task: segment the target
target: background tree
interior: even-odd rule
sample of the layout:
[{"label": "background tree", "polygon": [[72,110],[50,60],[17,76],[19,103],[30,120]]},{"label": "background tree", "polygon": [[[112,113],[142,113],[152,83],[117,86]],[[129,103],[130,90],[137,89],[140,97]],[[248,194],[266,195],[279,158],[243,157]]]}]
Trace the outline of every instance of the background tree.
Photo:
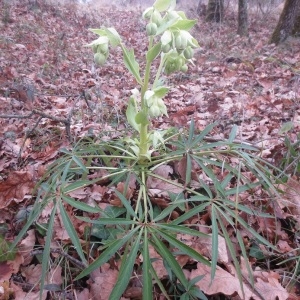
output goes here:
[{"label": "background tree", "polygon": [[298,13],[294,26],[292,33],[292,34],[296,36],[300,36],[300,9],[299,9]]},{"label": "background tree", "polygon": [[[300,24],[299,20],[300,14],[300,0],[286,0],[285,3],[283,10],[281,14],[277,25],[270,39],[269,43],[273,43],[278,44],[286,40],[288,36],[295,32],[293,31],[299,32],[300,30]],[[298,28],[294,28],[297,27],[298,25]]]},{"label": "background tree", "polygon": [[196,11],[199,17],[200,16],[206,16],[206,5],[201,1],[203,0],[199,0]]},{"label": "background tree", "polygon": [[206,21],[222,22],[224,14],[224,0],[209,0],[207,7],[206,14]]},{"label": "background tree", "polygon": [[242,36],[248,36],[248,0],[239,0],[238,5],[238,28],[237,33]]}]

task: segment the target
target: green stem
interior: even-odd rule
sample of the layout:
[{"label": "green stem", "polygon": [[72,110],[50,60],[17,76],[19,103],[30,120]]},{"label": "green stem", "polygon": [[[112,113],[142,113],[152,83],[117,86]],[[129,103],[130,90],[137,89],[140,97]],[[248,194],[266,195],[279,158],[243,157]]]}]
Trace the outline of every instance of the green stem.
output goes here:
[{"label": "green stem", "polygon": [[165,60],[165,58],[166,56],[162,54],[161,57],[160,64],[158,69],[156,75],[153,85],[154,89],[157,85],[157,83],[160,77],[162,70],[163,67],[165,63],[166,58]]},{"label": "green stem", "polygon": [[144,215],[145,213],[144,223],[147,223],[148,221],[148,208],[147,199],[146,182],[146,177],[144,169],[142,171],[142,180],[143,188],[142,186],[143,192],[144,208]]},{"label": "green stem", "polygon": [[[141,124],[140,135],[140,162],[147,161],[148,143],[148,124]],[[144,97],[146,92],[148,88],[150,77],[150,73],[151,61],[147,60],[145,69],[144,80],[143,85],[141,89],[141,110],[144,111],[146,116],[148,116],[148,109],[146,105]],[[148,50],[152,49],[153,41],[153,37],[152,35],[149,39],[149,43]]]}]

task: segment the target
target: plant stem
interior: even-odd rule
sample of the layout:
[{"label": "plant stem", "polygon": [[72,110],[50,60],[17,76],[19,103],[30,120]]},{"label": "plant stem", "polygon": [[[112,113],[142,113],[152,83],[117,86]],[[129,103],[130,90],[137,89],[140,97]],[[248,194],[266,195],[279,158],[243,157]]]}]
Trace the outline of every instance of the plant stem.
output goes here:
[{"label": "plant stem", "polygon": [[157,85],[157,83],[160,77],[162,69],[164,65],[166,58],[165,60],[165,55],[162,54],[159,67],[157,71],[155,79],[153,85],[154,89]]},{"label": "plant stem", "polygon": [[[141,162],[146,161],[147,154],[148,150],[148,124],[141,124],[140,135],[140,147],[139,145],[140,151],[140,160]],[[141,110],[145,112],[145,115],[148,115],[147,111],[148,109],[146,105],[144,97],[146,92],[148,88],[150,77],[150,73],[151,61],[147,59],[146,65],[143,85],[141,89]],[[152,36],[150,37],[149,38],[149,43],[148,50],[152,49],[153,41],[153,36]]]},{"label": "plant stem", "polygon": [[142,178],[143,188],[142,186],[143,192],[144,208],[144,213],[145,217],[144,219],[144,223],[148,223],[148,208],[147,199],[146,182],[146,177],[144,168],[143,167],[142,174]]}]

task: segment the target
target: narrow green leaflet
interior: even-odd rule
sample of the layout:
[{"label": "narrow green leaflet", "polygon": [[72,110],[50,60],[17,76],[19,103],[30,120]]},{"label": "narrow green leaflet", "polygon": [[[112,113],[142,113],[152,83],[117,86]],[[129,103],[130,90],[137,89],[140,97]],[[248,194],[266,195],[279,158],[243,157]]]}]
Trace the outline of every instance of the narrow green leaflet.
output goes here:
[{"label": "narrow green leaflet", "polygon": [[129,200],[125,199],[127,198],[117,190],[115,190],[116,195],[118,196],[124,206],[127,210],[128,213],[135,218],[138,219],[138,217],[132,207],[129,201]]},{"label": "narrow green leaflet", "polygon": [[138,224],[138,222],[135,222],[135,221],[122,218],[110,218],[112,217],[105,218],[101,218],[97,220],[94,220],[90,219],[90,218],[77,216],[77,218],[85,222],[93,224],[102,225],[127,225]]},{"label": "narrow green leaflet", "polygon": [[66,230],[74,246],[82,262],[85,264],[87,263],[86,259],[83,253],[81,244],[79,238],[75,229],[62,203],[60,201],[59,204],[59,209],[60,215],[61,215],[65,230]]},{"label": "narrow green leaflet", "polygon": [[84,164],[81,159],[74,155],[72,155],[72,158],[75,163],[82,169],[84,173],[88,173],[88,170]]},{"label": "narrow green leaflet", "polygon": [[155,225],[159,228],[161,228],[169,231],[173,231],[175,233],[181,233],[193,236],[202,237],[207,237],[209,238],[210,236],[197,230],[192,229],[187,227],[183,225],[174,225],[165,223],[159,223]]},{"label": "narrow green leaflet", "polygon": [[25,225],[24,225],[19,233],[9,248],[9,251],[12,251],[20,241],[26,233],[31,225],[34,223],[40,214],[42,209],[42,206],[40,202],[36,201],[32,210],[30,213],[30,214]]},{"label": "narrow green leaflet", "polygon": [[216,217],[217,219],[217,212],[215,211],[215,207],[216,206],[212,205],[211,210],[211,219],[212,225],[211,223],[212,231],[212,253],[211,264],[212,262],[211,269],[211,280],[213,280],[214,279],[217,265],[218,257],[218,227]]},{"label": "narrow green leaflet", "polygon": [[102,210],[98,207],[93,207],[83,202],[77,201],[70,197],[65,195],[61,195],[62,199],[69,204],[75,208],[76,208],[82,211],[93,213],[101,212]]},{"label": "narrow green leaflet", "polygon": [[127,245],[127,247],[131,247],[130,248],[128,256],[127,255],[127,250],[123,256],[121,265],[117,281],[110,295],[109,300],[111,300],[120,299],[126,288],[131,278],[134,265],[137,255],[139,248],[141,237],[143,230],[140,230],[140,232],[137,238],[132,245]]},{"label": "narrow green leaflet", "polygon": [[237,278],[238,278],[243,295],[244,296],[245,296],[244,292],[243,277],[241,271],[240,265],[237,258],[237,252],[236,252],[228,234],[227,229],[224,224],[222,219],[220,218],[218,218],[219,223],[225,240],[227,248],[229,251],[235,267],[236,273]]},{"label": "narrow green leaflet", "polygon": [[77,280],[83,277],[88,275],[96,269],[98,268],[105,263],[133,236],[140,228],[140,226],[137,227],[126,235],[119,239],[114,241],[111,243],[109,245],[95,261],[91,264],[77,276],[74,280]]},{"label": "narrow green leaflet", "polygon": [[[207,202],[201,204],[188,211],[170,223],[170,224],[174,225],[173,224],[177,225],[183,222],[197,214],[204,211],[208,205],[209,206],[211,204],[208,200]],[[210,200],[209,198],[206,199]]]},{"label": "narrow green leaflet", "polygon": [[254,286],[254,279],[253,274],[250,263],[249,264],[248,253],[247,255],[246,250],[244,242],[241,234],[239,230],[236,230],[236,236],[242,252],[242,257],[243,255],[245,263],[248,273],[248,277],[252,286],[253,288]]},{"label": "narrow green leaflet", "polygon": [[148,234],[148,230],[146,226],[144,230],[143,249],[143,253],[142,251],[143,259],[143,266],[142,264],[143,272],[143,300],[153,299],[152,284],[151,268],[151,264],[149,252]]},{"label": "narrow green leaflet", "polygon": [[86,180],[79,180],[67,185],[66,185],[61,188],[61,192],[64,193],[68,193],[78,189],[79,188],[85,187],[92,184],[92,181]]},{"label": "narrow green leaflet", "polygon": [[127,50],[125,46],[122,43],[120,44],[123,52],[123,56],[124,62],[126,66],[129,71],[135,78],[139,84],[143,85],[143,83],[139,73],[139,65],[135,59],[134,52],[134,50],[133,49],[129,50]]},{"label": "narrow green leaflet", "polygon": [[[199,142],[203,140],[203,138],[207,136],[217,124],[218,123],[214,123],[210,124],[203,129],[199,135],[196,135],[195,139],[194,140],[191,145],[193,147],[197,147]],[[191,125],[192,127],[192,122]],[[208,145],[209,147],[209,144]]]},{"label": "narrow green leaflet", "polygon": [[230,133],[228,141],[229,143],[233,143],[233,142],[235,138],[237,133],[238,127],[239,126],[235,125],[232,127],[232,129]]},{"label": "narrow green leaflet", "polygon": [[193,258],[197,261],[209,266],[210,266],[210,262],[201,255],[196,251],[192,248],[186,245],[172,236],[160,230],[156,230],[154,229],[157,233],[172,245],[176,248],[177,248],[181,251],[186,255],[188,255]]},{"label": "narrow green leaflet", "polygon": [[173,255],[160,239],[155,235],[157,234],[152,234],[151,236],[153,241],[150,241],[152,245],[161,256],[167,262],[169,266],[185,288],[187,289],[188,283],[188,281],[185,276],[180,266],[176,260]]}]

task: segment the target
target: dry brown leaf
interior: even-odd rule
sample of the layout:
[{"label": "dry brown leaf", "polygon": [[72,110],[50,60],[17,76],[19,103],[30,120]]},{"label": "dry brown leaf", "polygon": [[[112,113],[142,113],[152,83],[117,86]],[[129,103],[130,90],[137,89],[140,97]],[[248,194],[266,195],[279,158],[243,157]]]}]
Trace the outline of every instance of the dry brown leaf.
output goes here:
[{"label": "dry brown leaf", "polygon": [[109,299],[110,293],[111,295],[112,290],[116,283],[118,274],[118,270],[116,270],[110,269],[108,264],[104,264],[101,268],[92,272],[92,276],[91,277],[87,282],[90,286],[90,296],[92,299],[105,300]]},{"label": "dry brown leaf", "polygon": [[289,178],[286,184],[284,185],[280,185],[280,190],[281,188],[284,192],[283,197],[277,201],[281,204],[281,205],[288,208],[289,209],[289,213],[293,215],[294,216],[300,216],[300,183],[299,181],[292,178]]},{"label": "dry brown leaf", "polygon": [[160,279],[168,275],[168,274],[163,263],[163,261],[161,257],[152,246],[149,246],[149,252],[150,260],[152,260],[152,265],[154,269],[155,270],[157,275]]},{"label": "dry brown leaf", "polygon": [[269,272],[271,273],[261,271],[258,271],[254,272],[256,279],[255,287],[264,298],[266,300],[287,300],[289,296],[289,294],[281,285],[278,280],[279,279],[279,275],[278,274],[274,272]]},{"label": "dry brown leaf", "polygon": [[23,256],[24,262],[21,264],[24,266],[28,265],[31,261],[32,261],[33,257],[30,253],[33,249],[35,245],[36,239],[35,234],[35,230],[33,229],[27,231],[27,235],[20,243],[18,249],[19,253]]},{"label": "dry brown leaf", "polygon": [[9,280],[11,277],[13,273],[17,273],[19,270],[20,266],[23,262],[23,257],[20,255],[18,253],[13,261],[0,262],[0,283],[2,283]]},{"label": "dry brown leaf", "polygon": [[[200,290],[209,295],[212,295],[220,293],[229,296],[233,295],[237,292],[241,299],[246,300],[262,300],[256,296],[254,292],[251,291],[248,287],[244,285],[244,290],[245,294],[244,296],[241,288],[239,280],[235,277],[226,271],[222,269],[218,266],[217,267],[214,279],[211,282],[211,269],[210,267],[200,263],[197,264],[197,269],[191,271],[189,279],[192,279],[196,277],[202,275],[206,275],[201,280],[196,283]],[[270,299],[264,299],[267,300],[272,300]]]},{"label": "dry brown leaf", "polygon": [[35,184],[33,177],[31,173],[27,171],[16,171],[10,173],[8,177],[5,181],[0,182],[0,209],[4,208],[10,205],[11,201],[20,202],[23,200],[26,194],[30,194]]},{"label": "dry brown leaf", "polygon": [[15,299],[19,299],[34,300],[46,300],[47,296],[47,290],[43,291],[42,295],[42,299],[40,299],[40,292],[38,291],[34,291],[24,292],[21,286],[18,285],[13,282],[11,282],[11,286],[14,292]]},{"label": "dry brown leaf", "polygon": [[[192,247],[196,250],[202,255],[211,258],[212,256],[212,238],[210,233],[207,237],[199,237]],[[226,243],[225,239],[221,236],[219,234],[218,239],[218,262],[226,265],[230,262],[227,250]]]}]

